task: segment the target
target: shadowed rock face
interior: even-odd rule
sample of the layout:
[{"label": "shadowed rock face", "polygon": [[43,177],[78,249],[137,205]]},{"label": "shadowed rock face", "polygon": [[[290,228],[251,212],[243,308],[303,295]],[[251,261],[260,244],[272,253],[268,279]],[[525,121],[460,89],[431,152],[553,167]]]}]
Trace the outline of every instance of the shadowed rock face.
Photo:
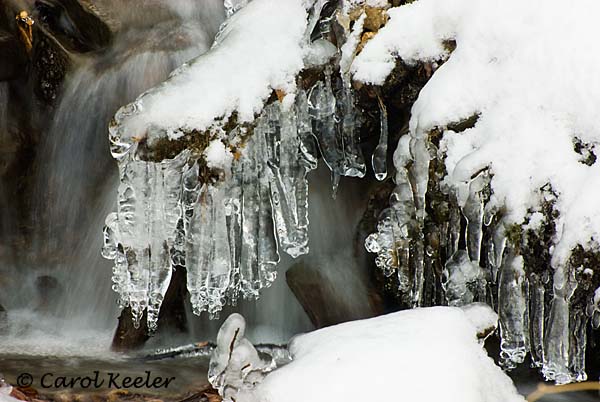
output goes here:
[{"label": "shadowed rock face", "polygon": [[0,60],[3,60],[0,64],[0,82],[16,79],[23,73],[27,65],[27,54],[24,48],[17,38],[9,32],[0,29]]},{"label": "shadowed rock face", "polygon": [[[166,294],[159,317],[159,327],[161,331],[166,331],[174,333],[184,333],[188,331],[188,323],[184,303],[187,297],[187,290],[185,284],[186,273],[184,268],[181,267],[173,272],[173,279]],[[131,309],[127,306],[122,312],[119,318],[118,325],[114,335],[111,350],[118,352],[127,352],[133,350],[141,349],[150,337],[145,324],[147,315],[145,312],[142,318],[142,324],[137,329],[133,324]]]},{"label": "shadowed rock face", "polygon": [[[290,268],[286,273],[286,282],[304,309],[316,328],[321,328],[349,321],[377,316],[383,312],[383,307],[381,299],[374,288],[368,290],[368,297],[369,305],[358,308],[351,300],[340,297],[340,292],[344,293],[345,289],[340,289],[340,284],[335,282],[335,278],[324,275],[320,267],[313,267],[304,263],[298,263]],[[344,287],[353,287],[357,285],[368,288],[368,284],[354,284],[344,283]]]},{"label": "shadowed rock face", "polygon": [[8,320],[7,312],[1,304],[0,307],[0,335],[5,333],[8,329],[8,324],[7,320]]}]

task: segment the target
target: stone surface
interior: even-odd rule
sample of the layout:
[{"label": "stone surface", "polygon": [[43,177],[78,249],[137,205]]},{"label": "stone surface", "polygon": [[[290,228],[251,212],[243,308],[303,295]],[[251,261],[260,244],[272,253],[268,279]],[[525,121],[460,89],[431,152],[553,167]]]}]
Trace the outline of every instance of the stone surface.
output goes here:
[{"label": "stone surface", "polygon": [[8,316],[7,312],[4,307],[0,304],[0,335],[6,333],[8,330]]},{"label": "stone surface", "polygon": [[[355,304],[351,303],[346,299],[339,297],[338,291],[344,292],[344,289],[339,289],[340,284],[334,282],[321,272],[319,268],[310,266],[301,262],[292,266],[286,273],[286,280],[288,285],[316,328],[320,328],[354,320],[376,316],[383,312],[381,301],[374,289],[368,289],[370,300],[370,305],[363,308],[357,309]],[[344,286],[353,286],[345,282]]]},{"label": "stone surface", "polygon": [[7,31],[0,30],[0,60],[3,60],[0,64],[0,81],[6,81],[15,79],[25,74],[28,62],[26,49],[20,41],[13,35]]},{"label": "stone surface", "polygon": [[[184,268],[180,267],[173,272],[173,277],[166,294],[160,311],[158,323],[159,327],[158,336],[163,331],[171,333],[175,332],[184,333],[188,331],[188,323],[184,303],[188,296],[185,283],[186,275]],[[144,312],[139,328],[135,328],[132,317],[131,309],[128,307],[123,309],[118,320],[118,324],[111,347],[112,351],[124,352],[141,349],[151,336],[146,327],[146,312]]]}]

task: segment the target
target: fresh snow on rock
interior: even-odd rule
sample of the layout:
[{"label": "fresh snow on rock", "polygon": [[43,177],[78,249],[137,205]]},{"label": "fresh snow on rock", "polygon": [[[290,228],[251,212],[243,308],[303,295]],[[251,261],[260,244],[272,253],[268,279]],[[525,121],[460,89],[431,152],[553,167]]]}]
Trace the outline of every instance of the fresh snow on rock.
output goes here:
[{"label": "fresh snow on rock", "polygon": [[576,137],[593,148],[600,140],[597,106],[600,100],[600,81],[596,70],[600,57],[594,50],[600,27],[594,17],[600,10],[600,4],[590,0],[579,1],[568,5],[559,1],[422,0],[389,10],[390,21],[365,47],[352,66],[355,79],[380,85],[394,67],[396,56],[407,62],[432,61],[449,56],[443,41],[456,40],[457,47],[424,88],[413,108],[410,129],[412,138],[423,137],[429,130],[479,114],[480,118],[474,128],[458,133],[446,131],[440,149],[446,152],[447,183],[459,189],[477,172],[487,167],[491,169],[492,204],[507,206],[506,223],[521,223],[528,209],[540,205],[543,196],[539,189],[549,183],[558,195],[556,207],[560,214],[552,261],[555,266],[563,265],[576,244],[587,246],[600,238],[600,210],[597,206],[600,172],[599,163],[589,166],[581,162],[582,156],[575,152],[573,142]]},{"label": "fresh snow on rock", "polygon": [[294,338],[290,345],[293,362],[269,374],[252,394],[240,395],[237,401],[282,402],[360,402],[364,401],[475,402],[509,402],[524,401],[510,380],[486,353],[475,336],[479,329],[490,324],[495,325],[495,315],[488,306],[476,305],[465,310],[451,307],[438,307],[409,310],[361,321],[355,321],[323,329]]},{"label": "fresh snow on rock", "polygon": [[174,138],[180,130],[202,130],[211,126],[215,119],[227,118],[236,110],[238,122],[252,121],[262,109],[265,101],[275,89],[288,93],[295,91],[295,77],[303,66],[302,40],[304,36],[307,14],[300,0],[254,0],[230,17],[221,31],[211,51],[176,70],[166,82],[142,95],[134,104],[135,112],[120,122],[122,139],[129,137],[138,137],[166,131]]}]

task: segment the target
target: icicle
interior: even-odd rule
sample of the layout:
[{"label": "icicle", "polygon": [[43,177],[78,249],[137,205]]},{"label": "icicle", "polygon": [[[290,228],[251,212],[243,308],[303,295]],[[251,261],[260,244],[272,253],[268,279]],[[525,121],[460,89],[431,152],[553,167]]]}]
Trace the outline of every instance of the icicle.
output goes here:
[{"label": "icicle", "polygon": [[336,125],[336,102],[331,85],[331,79],[330,75],[326,73],[325,83],[320,81],[310,90],[309,103],[310,111],[314,124],[320,150],[325,162],[332,172],[333,191],[333,195],[335,199],[340,178],[343,174],[344,157],[338,144]]},{"label": "icicle", "polygon": [[430,155],[426,140],[422,135],[411,138],[410,149],[413,158],[413,164],[410,170],[411,179],[414,183],[414,201],[417,213],[417,217],[421,223],[426,215],[425,210],[426,204],[425,202],[428,185],[429,175]]},{"label": "icicle", "polygon": [[467,247],[470,259],[476,263],[480,263],[482,241],[483,237],[483,223],[485,199],[483,192],[489,184],[489,173],[486,171],[481,173],[469,183],[469,194],[462,211],[467,221],[467,229],[466,233]]},{"label": "icicle", "polygon": [[114,289],[120,293],[121,304],[130,306],[132,311],[134,326],[139,327],[143,313],[147,309],[147,326],[151,332],[155,330],[161,304],[168,287],[172,273],[171,258],[171,249],[174,245],[181,213],[180,199],[181,195],[181,179],[182,169],[189,156],[189,151],[184,151],[174,159],[158,163],[139,161],[124,157],[119,164],[121,183],[119,187],[119,201],[117,214],[109,214],[104,231],[105,242],[102,254],[107,258],[116,260],[113,272]]},{"label": "icicle", "polygon": [[596,329],[600,328],[600,287],[595,290],[595,291],[592,297],[588,303],[586,314],[591,320],[592,328]]},{"label": "icicle", "polygon": [[249,141],[244,151],[241,162],[242,169],[243,209],[243,232],[242,239],[243,243],[240,272],[241,290],[245,298],[258,298],[260,289],[271,285],[276,277],[276,265],[279,260],[270,203],[269,174],[265,161],[265,155],[267,155],[267,147],[265,137],[266,124],[265,119],[261,119],[255,129],[254,135]]},{"label": "icicle", "polygon": [[397,271],[399,286],[404,302],[411,305],[421,297],[420,290],[423,286],[415,283],[415,278],[413,260],[413,249],[410,237],[416,233],[418,226],[416,221],[412,190],[406,171],[400,171],[396,177],[397,185],[390,198],[390,207],[381,212],[378,223],[377,232],[369,235],[365,241],[367,251],[377,253],[376,264],[386,276],[390,276]]},{"label": "icicle", "polygon": [[569,367],[571,374],[571,379],[578,382],[587,380],[587,375],[585,371],[585,356],[587,340],[586,334],[588,319],[586,316],[584,311],[572,310],[570,318],[570,331],[571,335],[570,340],[569,363]]},{"label": "icicle", "polygon": [[[309,13],[309,17],[307,26],[307,30],[305,32],[305,42],[309,42],[313,39],[318,39],[316,38],[312,38],[312,35],[319,22],[323,8],[331,1],[329,0],[316,0],[310,9]],[[319,32],[319,37],[322,37],[321,32]]]},{"label": "icicle", "polygon": [[569,369],[569,365],[570,341],[569,343],[570,325],[569,300],[575,289],[574,281],[570,277],[572,274],[567,266],[564,265],[557,268],[554,275],[554,297],[552,301],[551,308],[545,335],[545,359],[542,371],[547,380],[553,380],[558,384],[564,384],[572,381],[572,377]]},{"label": "icicle", "polygon": [[498,307],[501,341],[501,364],[508,369],[513,369],[518,364],[523,362],[527,351],[528,341],[527,336],[528,330],[527,326],[528,322],[526,300],[526,291],[527,283],[523,266],[523,257],[515,255],[511,248],[507,248],[504,254],[498,286]]},{"label": "icicle", "polygon": [[372,155],[372,166],[377,180],[382,181],[387,177],[387,161],[388,139],[388,130],[387,111],[384,103],[380,96],[378,97],[380,112],[380,127],[381,127],[379,143]]},{"label": "icicle", "polygon": [[344,85],[338,110],[338,118],[342,123],[338,128],[341,132],[340,137],[343,144],[342,152],[344,156],[342,176],[353,177],[357,177],[361,178],[365,176],[366,172],[366,164],[361,150],[358,145],[359,139],[359,119],[357,114],[357,110],[355,106],[355,99],[353,89],[348,85]]},{"label": "icicle", "polygon": [[491,281],[495,284],[498,280],[498,273],[502,264],[502,260],[505,248],[506,248],[507,240],[504,227],[499,223],[497,228],[495,229],[491,238],[489,242],[488,255],[488,261],[490,265],[491,273]]},{"label": "icicle", "polygon": [[227,18],[231,17],[234,14],[242,8],[246,6],[250,1],[251,0],[224,0],[224,5],[226,13]]},{"label": "icicle", "polygon": [[198,315],[203,311],[208,311],[211,316],[216,316],[223,307],[225,294],[229,286],[231,266],[231,256],[226,219],[225,204],[226,191],[224,183],[215,186],[204,184],[198,192],[193,211],[188,228],[186,253],[187,281],[194,313]]},{"label": "icicle", "polygon": [[484,293],[485,295],[485,274],[482,269],[478,264],[470,260],[467,252],[463,250],[458,250],[446,263],[444,269],[444,276],[447,280],[443,283],[447,301],[449,306],[463,306],[478,301],[485,300]]},{"label": "icicle", "polygon": [[283,250],[294,258],[308,252],[308,221],[307,210],[308,184],[306,178],[308,167],[300,162],[301,148],[295,114],[293,110],[287,111],[281,111],[279,104],[269,106],[270,122],[269,132],[267,136],[267,163],[271,172],[271,199],[277,235],[279,239],[279,243]]},{"label": "icicle", "polygon": [[529,277],[529,298],[530,314],[529,318],[530,322],[530,347],[531,357],[534,365],[538,367],[542,366],[544,359],[544,345],[543,343],[545,315],[545,288],[543,280],[539,275],[532,273]]}]

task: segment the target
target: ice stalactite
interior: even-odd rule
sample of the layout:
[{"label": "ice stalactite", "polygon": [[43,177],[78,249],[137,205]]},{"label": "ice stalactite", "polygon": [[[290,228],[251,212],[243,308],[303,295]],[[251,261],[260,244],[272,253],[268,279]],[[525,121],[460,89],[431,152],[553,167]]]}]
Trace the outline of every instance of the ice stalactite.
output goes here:
[{"label": "ice stalactite", "polygon": [[507,248],[504,254],[498,282],[498,308],[501,343],[501,362],[503,366],[510,369],[523,362],[527,353],[529,341],[528,336],[527,301],[527,282],[523,265],[523,257],[514,255],[512,248]]},{"label": "ice stalactite", "polygon": [[180,199],[181,189],[181,171],[189,156],[189,151],[184,151],[175,159],[158,163],[129,160],[120,164],[120,180],[118,206],[117,212],[109,215],[106,221],[103,255],[107,258],[115,260],[113,275],[114,288],[120,295],[120,304],[131,307],[135,326],[139,326],[143,313],[147,309],[148,329],[155,330],[158,317],[158,313],[171,278],[172,267],[171,256],[177,233],[177,226],[181,213]]},{"label": "ice stalactite", "polygon": [[485,273],[479,265],[469,259],[467,252],[463,250],[459,250],[446,262],[444,272],[445,280],[443,283],[448,305],[453,306],[463,306],[478,301],[485,301]]},{"label": "ice stalactite", "polygon": [[376,232],[368,236],[365,243],[368,251],[377,254],[376,263],[379,268],[383,270],[384,275],[388,277],[396,273],[398,278],[399,288],[406,304],[410,305],[417,296],[414,294],[411,265],[415,255],[412,251],[413,239],[418,229],[418,223],[416,219],[416,211],[411,184],[408,177],[408,173],[405,169],[399,168],[396,178],[396,186],[390,198],[390,207],[382,211]]},{"label": "ice stalactite", "polygon": [[[160,304],[168,286],[172,270],[180,266],[187,270],[187,282],[195,314],[207,311],[211,317],[216,317],[226,303],[235,304],[238,298],[257,299],[261,289],[271,286],[276,277],[276,268],[282,251],[295,258],[308,252],[308,173],[317,167],[317,146],[321,151],[335,177],[364,174],[364,164],[356,142],[359,122],[351,89],[335,91],[329,73],[324,80],[317,82],[309,92],[300,90],[266,106],[251,127],[237,126],[229,131],[217,130],[205,135],[220,143],[231,162],[212,170],[207,167],[206,156],[186,149],[175,158],[158,162],[139,160],[147,155],[148,146],[138,139],[122,141],[118,120],[140,108],[135,104],[121,111],[111,129],[112,151],[120,166],[121,178],[119,209],[106,219],[104,257],[115,260],[115,290],[120,293],[123,306],[131,306],[135,322],[138,326],[144,310],[148,307],[148,327],[155,330]],[[345,119],[339,120],[338,116],[345,113]]]},{"label": "ice stalactite", "polygon": [[372,156],[372,167],[377,180],[384,180],[387,176],[388,131],[388,119],[386,106],[380,96],[378,97],[380,112],[380,137],[379,142]]},{"label": "ice stalactite", "polygon": [[355,104],[353,89],[344,87],[334,92],[331,69],[327,68],[325,74],[325,78],[310,89],[309,98],[310,113],[313,118],[320,151],[326,164],[332,172],[333,197],[335,197],[341,176],[354,177],[365,177],[366,167],[362,153],[358,145],[358,133],[360,126],[360,120]]},{"label": "ice stalactite", "polygon": [[[476,301],[487,302],[497,309],[499,317],[499,333],[501,340],[501,363],[507,371],[524,362],[527,354],[548,380],[563,383],[586,380],[585,365],[586,328],[590,319],[594,328],[600,326],[600,290],[590,297],[597,282],[593,277],[593,270],[585,268],[595,263],[593,251],[573,250],[571,260],[579,255],[579,263],[569,262],[556,268],[551,267],[552,242],[555,237],[556,196],[549,185],[539,189],[540,207],[529,211],[523,224],[508,224],[506,218],[506,211],[493,200],[491,188],[494,173],[488,168],[480,169],[459,186],[454,187],[446,185],[445,156],[438,144],[440,131],[436,129],[427,134],[401,137],[394,159],[396,170],[395,189],[390,197],[390,207],[381,212],[376,232],[368,236],[365,243],[367,250],[377,254],[376,263],[386,276],[398,274],[398,290],[402,304],[409,307],[436,304],[435,294],[443,294],[443,304],[459,306]],[[439,284],[435,269],[441,265],[443,269]],[[434,289],[424,293],[419,297],[419,289]]]},{"label": "ice stalactite", "polygon": [[533,364],[538,367],[542,367],[544,360],[544,348],[543,344],[544,340],[545,320],[545,299],[546,291],[543,278],[538,274],[533,273],[528,277],[529,287],[529,302],[530,306],[529,311],[530,343],[530,351]]}]

